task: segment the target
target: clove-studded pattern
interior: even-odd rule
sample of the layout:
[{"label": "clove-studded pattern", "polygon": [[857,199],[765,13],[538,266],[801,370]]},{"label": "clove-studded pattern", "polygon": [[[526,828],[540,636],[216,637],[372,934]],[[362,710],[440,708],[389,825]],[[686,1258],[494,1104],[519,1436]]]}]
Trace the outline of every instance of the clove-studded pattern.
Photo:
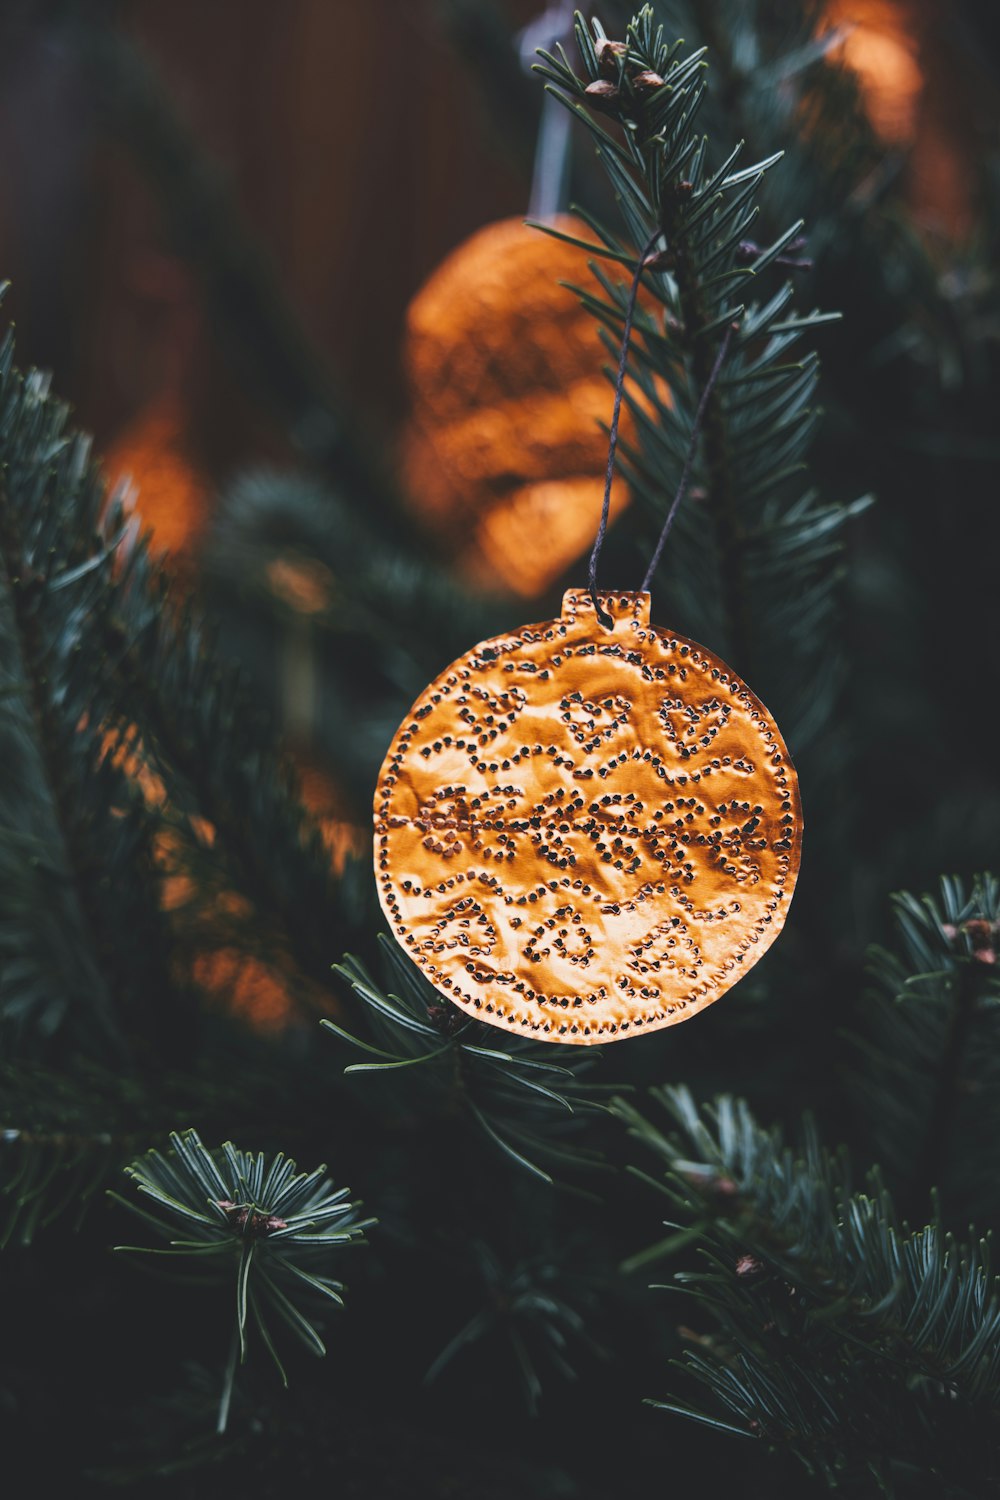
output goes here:
[{"label": "clove-studded pattern", "polygon": [[761,703],[724,663],[700,646],[649,624],[649,594],[621,593],[600,596],[614,627],[601,626],[587,591],[569,591],[560,618],[482,643],[446,670],[421,696],[396,734],[381,770],[375,800],[375,862],[380,900],[397,940],[446,997],[478,1018],[540,1038],[583,1044],[627,1037],[681,1021],[717,999],[764,953],[783,925],[798,870],[802,824],[797,778],[777,727]]}]

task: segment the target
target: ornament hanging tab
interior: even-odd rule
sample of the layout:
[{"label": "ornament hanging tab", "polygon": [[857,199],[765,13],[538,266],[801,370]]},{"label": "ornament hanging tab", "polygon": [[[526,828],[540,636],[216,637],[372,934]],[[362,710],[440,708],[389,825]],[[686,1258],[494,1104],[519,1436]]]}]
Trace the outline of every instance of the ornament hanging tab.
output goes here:
[{"label": "ornament hanging tab", "polygon": [[799,866],[802,825],[797,777],[782,738],[768,711],[726,664],[703,647],[650,623],[649,593],[600,593],[611,626],[600,624],[589,590],[569,590],[559,619],[527,626],[481,644],[456,661],[425,690],[398,730],[381,769],[375,799],[375,855],[379,897],[396,939],[441,992],[471,1016],[540,1039],[581,1045],[619,1039],[678,1023],[709,1005],[742,977],[770,946],[784,922]]}]

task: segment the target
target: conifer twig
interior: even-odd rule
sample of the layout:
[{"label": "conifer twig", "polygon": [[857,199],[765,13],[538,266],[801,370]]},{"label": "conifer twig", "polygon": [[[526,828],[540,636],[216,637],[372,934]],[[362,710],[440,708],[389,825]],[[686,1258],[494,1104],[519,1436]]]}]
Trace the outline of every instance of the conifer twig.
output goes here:
[{"label": "conifer twig", "polygon": [[737,331],[737,324],[727,328],[720,343],[707,381],[701,392],[681,473],[674,498],[668,511],[641,587],[646,592],[650,587],[679,507],[687,491],[698,443],[715,387],[725,361],[733,333]]},{"label": "conifer twig", "polygon": [[[642,6],[620,40],[607,37],[599,21],[577,18],[576,38],[583,69],[579,74],[563,51],[541,52],[538,72],[593,137],[632,245],[642,246],[657,229],[665,244],[648,268],[649,303],[636,314],[628,399],[637,435],[624,450],[623,472],[653,511],[688,481],[692,429],[702,435],[694,461],[702,503],[680,512],[668,575],[678,622],[695,637],[714,643],[741,673],[760,681],[796,749],[831,715],[840,683],[832,660],[837,536],[857,506],[823,506],[815,492],[793,493],[816,420],[811,402],[819,376],[817,356],[792,352],[807,331],[838,315],[789,312],[794,289],[790,282],[766,290],[765,274],[801,243],[801,219],[760,247],[752,237],[762,180],[780,161],[781,151],[741,167],[742,141],[718,162],[694,123],[706,95],[705,47],[684,55],[683,43],[668,43],[651,6]],[[577,286],[583,304],[599,320],[607,349],[617,351],[630,293],[600,263],[590,263],[600,290]],[[623,260],[619,239],[587,215],[595,243],[575,239],[581,248],[615,263]],[[715,369],[725,329],[732,328],[724,374]],[[793,597],[797,616],[809,613],[809,632],[789,628]],[[759,289],[760,301],[739,300]]]},{"label": "conifer twig", "polygon": [[16,515],[4,485],[0,480],[0,585],[5,584],[18,633],[23,675],[37,730],[37,743],[54,809],[77,905],[90,935],[95,961],[91,977],[96,1016],[110,1044],[122,1059],[128,1056],[128,1046],[113,1018],[110,995],[102,974],[115,968],[114,946],[92,897],[96,883],[102,876],[91,851],[83,845],[78,826],[77,789],[70,781],[60,748],[65,726],[58,724],[43,686],[47,677],[46,654],[39,632],[37,616],[28,596],[44,581],[34,578],[23,554]]},{"label": "conifer twig", "polygon": [[951,1013],[945,1045],[941,1058],[937,1088],[928,1114],[925,1135],[917,1155],[912,1194],[912,1209],[915,1217],[926,1213],[932,1202],[934,1190],[942,1188],[957,1116],[962,1082],[961,1070],[966,1050],[975,1022],[979,987],[975,959],[962,964],[954,974]]}]

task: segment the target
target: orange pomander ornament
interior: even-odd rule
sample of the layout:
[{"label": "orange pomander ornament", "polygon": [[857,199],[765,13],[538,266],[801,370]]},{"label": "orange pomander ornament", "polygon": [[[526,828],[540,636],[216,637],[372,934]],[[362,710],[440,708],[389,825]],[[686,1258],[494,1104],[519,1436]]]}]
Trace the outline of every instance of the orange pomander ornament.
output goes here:
[{"label": "orange pomander ornament", "polygon": [[[588,281],[587,256],[578,248],[511,219],[483,227],[445,260],[409,305],[404,359],[413,410],[402,451],[404,482],[426,521],[451,539],[466,573],[502,582],[523,595],[538,594],[582,554],[593,534],[593,517],[599,506],[607,439],[599,424],[608,420],[609,386],[600,369],[602,349],[595,321],[562,282]],[[621,512],[629,498],[624,482],[615,480],[611,515]],[[560,218],[556,227],[587,239],[587,226],[572,218]],[[622,436],[627,442],[631,420],[624,412]]]},{"label": "orange pomander ornament", "polygon": [[764,706],[720,658],[675,633],[651,626],[648,593],[600,594],[613,626],[600,624],[588,591],[569,591],[560,617],[480,644],[447,669],[420,697],[395,736],[382,768],[375,797],[375,862],[380,900],[395,937],[444,995],[472,1016],[543,1040],[583,1044],[623,1038],[681,1022],[719,998],[765,953],[783,925],[799,867],[802,823],[797,777],[778,729]]}]

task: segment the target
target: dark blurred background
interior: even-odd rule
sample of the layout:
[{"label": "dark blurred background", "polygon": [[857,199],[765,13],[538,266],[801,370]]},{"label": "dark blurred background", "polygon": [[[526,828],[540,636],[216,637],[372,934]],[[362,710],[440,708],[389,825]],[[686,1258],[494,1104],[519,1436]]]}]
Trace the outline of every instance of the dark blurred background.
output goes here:
[{"label": "dark blurred background", "polygon": [[[446,253],[480,224],[527,209],[529,120],[492,119],[477,74],[455,45],[463,20],[430,1],[371,0],[363,5],[296,0],[286,5],[224,0],[213,5],[3,6],[0,74],[0,246],[23,358],[52,368],[102,450],[129,444],[154,412],[171,413],[193,487],[210,487],[253,459],[288,453],[287,438],[246,368],[214,321],[203,283],[216,250],[186,221],[182,184],[166,179],[150,112],[165,103],[231,204],[230,229],[269,260],[284,308],[353,411],[389,440],[403,409],[399,349],[407,301]],[[481,7],[506,34],[531,17],[532,6]],[[101,11],[114,32],[106,37],[97,23]],[[143,478],[135,452],[131,472]]]},{"label": "dark blurred background", "polygon": [[[0,255],[23,361],[50,367],[114,473],[128,469],[144,492],[141,507],[171,545],[194,545],[217,487],[254,460],[299,458],[308,447],[309,383],[329,381],[353,419],[389,450],[407,409],[401,358],[406,308],[433,269],[477,227],[527,211],[540,90],[527,80],[519,90],[514,36],[541,8],[518,0],[289,0],[279,8],[262,0],[56,5],[5,2],[0,23]],[[859,77],[870,118],[887,151],[905,153],[905,197],[922,232],[953,243],[967,237],[975,221],[975,166],[995,98],[996,6],[943,4],[940,0],[829,0],[824,21],[855,26],[843,46]],[[262,256],[261,274],[279,305],[273,317],[298,323],[285,351],[307,394],[299,391],[240,296],[240,258]],[[190,200],[192,167],[209,178],[210,216]],[[163,140],[173,129],[189,134],[180,144]],[[179,165],[170,147],[198,158]]]}]

